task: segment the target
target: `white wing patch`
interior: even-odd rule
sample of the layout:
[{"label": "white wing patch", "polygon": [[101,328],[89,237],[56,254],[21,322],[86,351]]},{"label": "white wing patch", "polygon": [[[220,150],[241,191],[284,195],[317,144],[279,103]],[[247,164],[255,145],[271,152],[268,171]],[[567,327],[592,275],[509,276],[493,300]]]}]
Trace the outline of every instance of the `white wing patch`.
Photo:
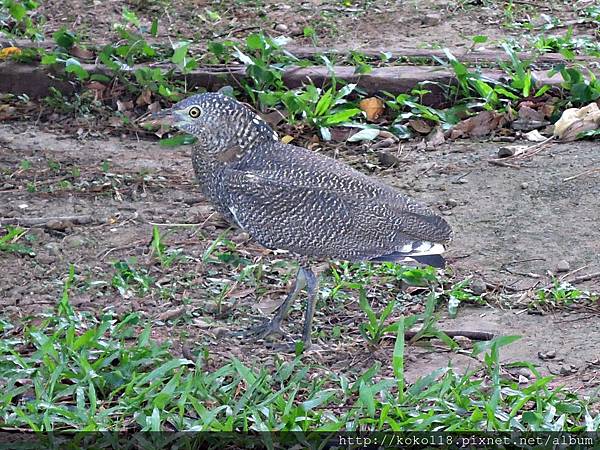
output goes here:
[{"label": "white wing patch", "polygon": [[407,255],[416,256],[437,255],[441,254],[445,252],[445,247],[441,244],[428,242],[424,242],[416,248]]}]

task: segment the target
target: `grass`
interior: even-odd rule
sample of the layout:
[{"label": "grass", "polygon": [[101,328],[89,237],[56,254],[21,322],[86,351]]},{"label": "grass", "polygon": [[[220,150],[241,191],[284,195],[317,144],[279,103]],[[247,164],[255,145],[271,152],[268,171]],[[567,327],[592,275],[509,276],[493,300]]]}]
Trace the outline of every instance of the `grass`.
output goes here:
[{"label": "grass", "polygon": [[[427,374],[411,384],[405,383],[404,332],[416,322],[413,316],[400,317],[394,324],[395,341],[387,365],[376,362],[368,369],[354,374],[341,374],[310,362],[308,357],[283,358],[275,355],[269,365],[262,361],[245,362],[232,357],[215,367],[208,349],[198,348],[188,357],[180,357],[165,339],[153,339],[162,333],[152,322],[135,313],[120,317],[108,312],[97,317],[75,311],[69,301],[74,272],[73,266],[64,284],[63,294],[55,309],[49,314],[15,323],[6,318],[0,319],[0,428],[40,431],[97,430],[295,431],[378,430],[400,431],[404,430],[473,431],[481,430],[566,431],[596,430],[600,428],[600,415],[593,413],[590,400],[568,391],[550,387],[551,377],[544,377],[529,363],[512,363],[530,369],[536,380],[525,386],[504,377],[500,359],[500,348],[518,338],[507,335],[475,346],[471,356],[483,355],[482,367],[461,375],[448,366]],[[369,317],[369,325],[377,324],[377,317]]]}]

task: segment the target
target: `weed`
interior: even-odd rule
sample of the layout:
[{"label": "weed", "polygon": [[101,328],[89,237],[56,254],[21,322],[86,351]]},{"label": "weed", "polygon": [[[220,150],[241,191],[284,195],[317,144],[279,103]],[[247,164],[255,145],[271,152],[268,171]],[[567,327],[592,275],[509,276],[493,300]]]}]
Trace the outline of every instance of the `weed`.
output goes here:
[{"label": "weed", "polygon": [[551,304],[555,306],[567,305],[571,304],[575,301],[584,297],[589,297],[589,295],[571,285],[569,282],[562,282],[555,278],[553,278],[551,287],[538,290],[536,299],[539,304]]},{"label": "weed", "polygon": [[32,0],[2,0],[0,3],[0,32],[11,37],[19,37],[23,36],[35,41],[39,41],[43,40],[43,35],[41,31],[40,24],[35,22],[33,17],[39,4]]},{"label": "weed", "polygon": [[116,288],[122,297],[129,298],[134,294],[142,297],[148,294],[155,280],[143,269],[135,268],[136,261],[132,258],[126,262],[127,261],[118,261],[113,263],[113,268],[115,269],[115,273],[112,278],[111,285]]},{"label": "weed", "polygon": [[35,256],[33,249],[18,242],[27,232],[27,231],[21,228],[8,225],[5,228],[5,234],[0,237],[0,252],[4,252],[18,254],[22,254],[30,256]]},{"label": "weed", "polygon": [[[408,384],[404,372],[405,347],[404,332],[411,327],[411,319],[399,318],[391,361],[393,377],[380,375],[381,364],[377,363],[349,378],[310,364],[298,358],[287,360],[276,359],[271,369],[262,364],[249,365],[233,357],[216,367],[205,363],[211,357],[205,349],[199,348],[194,360],[176,357],[166,345],[152,341],[153,323],[143,321],[137,313],[119,317],[106,313],[97,318],[77,311],[69,304],[69,290],[75,271],[71,268],[55,313],[34,320],[26,319],[21,325],[0,319],[0,376],[3,386],[0,402],[3,427],[38,431],[61,430],[110,430],[119,429],[155,431],[166,430],[224,431],[277,430],[311,431],[362,430],[398,431],[405,430],[469,431],[490,430],[553,431],[596,430],[600,424],[599,416],[590,412],[590,402],[576,394],[549,387],[551,377],[543,377],[529,364],[537,380],[527,386],[502,378],[499,349],[518,338],[507,335],[474,347],[472,355],[484,354],[484,381],[474,370],[459,375],[449,367],[438,369]],[[288,439],[298,440],[298,433],[288,433]]]},{"label": "weed", "polygon": [[152,232],[152,240],[150,245],[152,254],[156,256],[160,263],[162,267],[167,268],[171,266],[177,260],[182,258],[181,250],[177,249],[169,249],[163,241],[162,236],[158,227],[154,224]]}]

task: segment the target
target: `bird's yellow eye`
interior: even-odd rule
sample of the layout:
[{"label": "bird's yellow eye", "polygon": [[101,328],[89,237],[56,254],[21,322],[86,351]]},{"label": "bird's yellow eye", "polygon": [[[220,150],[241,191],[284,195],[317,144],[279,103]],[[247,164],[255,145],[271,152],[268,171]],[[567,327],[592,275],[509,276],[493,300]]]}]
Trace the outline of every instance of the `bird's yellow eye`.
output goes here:
[{"label": "bird's yellow eye", "polygon": [[195,118],[199,117],[199,116],[201,113],[200,107],[194,106],[190,108],[188,114],[189,112],[190,117]]}]

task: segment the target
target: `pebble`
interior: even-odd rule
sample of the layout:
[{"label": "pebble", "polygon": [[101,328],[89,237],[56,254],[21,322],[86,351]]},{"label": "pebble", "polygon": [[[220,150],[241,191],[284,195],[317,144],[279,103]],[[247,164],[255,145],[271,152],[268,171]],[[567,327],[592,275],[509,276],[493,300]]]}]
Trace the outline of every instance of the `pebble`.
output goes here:
[{"label": "pebble", "polygon": [[61,257],[61,248],[59,244],[55,242],[50,242],[44,246],[48,251],[49,255],[57,257]]},{"label": "pebble", "polygon": [[519,376],[522,376],[528,379],[531,375],[530,369],[523,367],[521,368],[520,368],[518,372]]},{"label": "pebble", "polygon": [[487,286],[485,282],[483,280],[479,279],[473,279],[470,283],[469,287],[473,294],[477,295],[481,295],[487,292]]},{"label": "pebble", "polygon": [[459,202],[455,199],[451,198],[446,200],[446,205],[451,208],[453,208],[459,205]]},{"label": "pebble", "polygon": [[520,186],[522,190],[523,189],[524,190],[528,188],[529,186],[530,185],[526,182],[522,182]]},{"label": "pebble", "polygon": [[556,356],[556,351],[554,350],[550,350],[550,351],[543,353],[545,352],[538,352],[538,357],[543,360],[552,359],[554,359]]},{"label": "pebble", "polygon": [[380,151],[381,152],[377,152],[377,155],[380,165],[387,168],[387,167],[391,167],[395,165],[400,163],[400,162],[399,158],[395,155],[391,153]]},{"label": "pebble", "polygon": [[568,261],[564,260],[560,260],[558,263],[556,268],[557,272],[568,272],[570,269],[570,265]]},{"label": "pebble", "polygon": [[275,29],[276,31],[284,33],[288,31],[289,29],[287,25],[280,23],[275,26]]}]

